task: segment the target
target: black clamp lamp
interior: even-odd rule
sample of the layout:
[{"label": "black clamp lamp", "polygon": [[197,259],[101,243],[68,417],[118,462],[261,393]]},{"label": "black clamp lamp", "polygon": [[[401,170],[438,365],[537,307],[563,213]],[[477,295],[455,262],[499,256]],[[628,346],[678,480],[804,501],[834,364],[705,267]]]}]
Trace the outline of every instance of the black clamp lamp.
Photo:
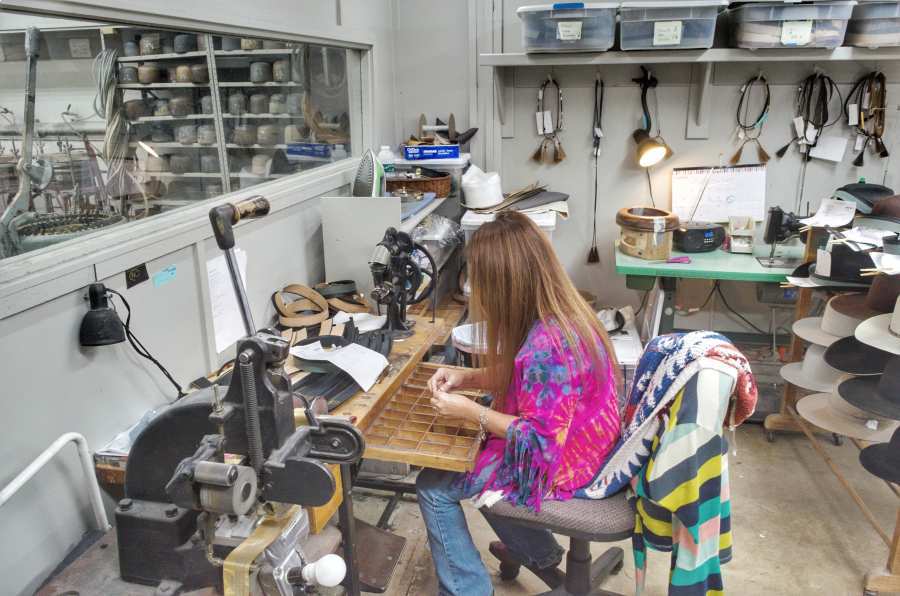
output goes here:
[{"label": "black clamp lamp", "polygon": [[633,138],[637,145],[636,156],[640,166],[646,168],[651,167],[672,156],[673,152],[660,135],[651,136],[652,126],[652,120],[647,100],[649,90],[658,87],[658,79],[651,74],[645,67],[641,65],[642,76],[632,80],[641,87],[641,101],[645,127],[634,131]]},{"label": "black clamp lamp", "polygon": [[101,283],[93,283],[88,286],[88,299],[90,303],[90,309],[84,316],[81,323],[79,333],[79,341],[81,346],[105,346],[124,342],[126,338],[124,325],[118,315],[109,305],[106,287]]}]

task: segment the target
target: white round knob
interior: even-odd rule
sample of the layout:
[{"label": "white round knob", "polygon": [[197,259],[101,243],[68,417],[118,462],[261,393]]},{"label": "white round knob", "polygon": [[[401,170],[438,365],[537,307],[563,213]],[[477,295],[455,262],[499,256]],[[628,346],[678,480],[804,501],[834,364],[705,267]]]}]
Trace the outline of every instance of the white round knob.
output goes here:
[{"label": "white round knob", "polygon": [[329,587],[334,587],[340,584],[344,578],[347,570],[345,561],[339,556],[335,554],[328,554],[316,561],[305,566],[302,571],[304,579],[308,584]]}]

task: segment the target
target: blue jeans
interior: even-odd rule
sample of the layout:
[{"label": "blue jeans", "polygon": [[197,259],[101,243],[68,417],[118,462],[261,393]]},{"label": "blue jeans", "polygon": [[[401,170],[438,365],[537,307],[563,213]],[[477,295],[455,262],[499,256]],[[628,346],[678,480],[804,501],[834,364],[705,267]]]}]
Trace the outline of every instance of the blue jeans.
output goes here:
[{"label": "blue jeans", "polygon": [[[479,493],[482,486],[476,481],[467,493],[462,483],[462,474],[423,468],[417,479],[416,486],[419,505],[425,522],[432,556],[439,583],[439,595],[444,596],[490,596],[493,592],[492,582],[471,537],[460,502]],[[485,513],[486,519],[496,534],[514,556],[527,565],[543,568],[555,566],[561,561],[564,551],[549,530],[530,528]],[[482,475],[486,478],[491,471],[487,468]]]}]

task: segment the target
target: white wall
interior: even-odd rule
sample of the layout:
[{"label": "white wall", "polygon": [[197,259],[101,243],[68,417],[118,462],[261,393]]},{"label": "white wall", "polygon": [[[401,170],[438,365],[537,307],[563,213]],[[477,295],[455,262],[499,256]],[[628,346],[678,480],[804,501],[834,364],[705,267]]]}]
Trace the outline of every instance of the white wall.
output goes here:
[{"label": "white wall", "polygon": [[[0,360],[4,414],[0,426],[0,485],[9,481],[61,433],[72,430],[84,434],[95,451],[148,410],[172,398],[175,391],[152,365],[138,358],[126,344],[103,348],[79,348],[77,337],[79,324],[87,308],[82,287],[96,279],[126,294],[134,309],[133,326],[135,332],[183,385],[211,370],[209,346],[202,328],[210,310],[203,297],[202,273],[204,261],[220,253],[211,239],[179,241],[180,236],[165,241],[169,249],[147,258],[153,247],[91,263],[69,274],[76,289],[50,295],[37,305],[0,320]],[[30,594],[93,524],[83,482],[75,454],[66,451],[0,510],[0,523],[9,538],[0,542],[0,594]],[[394,125],[395,88],[391,0],[314,0],[300,4],[261,0],[252,4],[230,0],[215,3],[215,27],[255,27],[259,30],[287,31],[302,35],[350,37],[350,32],[364,32],[374,43],[374,79],[370,90],[374,106],[373,137],[393,143],[400,141]],[[248,292],[257,325],[264,325],[272,318],[271,290],[291,282],[314,283],[324,278],[318,199],[305,201],[238,228],[238,245],[248,252]],[[144,1],[80,3],[86,12],[103,5],[139,12],[153,10],[154,16],[204,18],[195,14],[198,5],[171,0],[155,2],[151,10]],[[123,270],[146,261],[150,275],[170,265],[176,266],[176,279],[158,289],[149,281],[126,291]],[[353,175],[336,165],[313,184],[315,194],[339,195]],[[284,183],[281,198],[309,191]],[[0,95],[18,80],[7,80],[0,64]],[[50,95],[48,79],[40,81],[39,98]],[[63,102],[70,79],[58,79],[62,86],[57,92]],[[0,269],[0,296],[10,276]],[[230,356],[223,354],[212,358],[221,362]],[[8,299],[19,304],[20,296]]]}]

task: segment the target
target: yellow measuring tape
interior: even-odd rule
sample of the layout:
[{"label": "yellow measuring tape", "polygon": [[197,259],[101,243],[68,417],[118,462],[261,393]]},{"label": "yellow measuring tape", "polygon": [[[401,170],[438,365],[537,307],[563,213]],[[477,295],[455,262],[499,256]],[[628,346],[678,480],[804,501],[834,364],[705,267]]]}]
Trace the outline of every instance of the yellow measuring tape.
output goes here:
[{"label": "yellow measuring tape", "polygon": [[225,561],[223,572],[224,596],[251,596],[251,575],[256,559],[264,552],[267,547],[279,537],[285,528],[299,511],[301,507],[294,505],[281,516],[267,515],[250,536],[229,554]]}]

